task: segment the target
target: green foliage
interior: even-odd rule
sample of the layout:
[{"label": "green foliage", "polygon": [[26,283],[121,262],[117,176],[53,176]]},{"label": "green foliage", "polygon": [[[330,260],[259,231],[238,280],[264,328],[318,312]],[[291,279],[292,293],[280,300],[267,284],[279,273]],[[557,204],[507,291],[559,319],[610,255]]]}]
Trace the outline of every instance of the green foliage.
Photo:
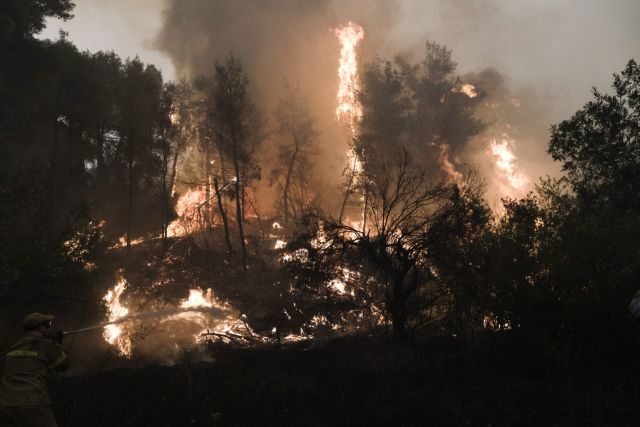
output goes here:
[{"label": "green foliage", "polygon": [[492,214],[482,197],[483,185],[473,173],[467,179],[463,188],[455,186],[446,207],[439,212],[428,235],[428,256],[431,262],[431,267],[437,274],[438,281],[446,297],[445,303],[446,313],[443,319],[448,332],[460,336],[465,341],[474,339],[476,334],[484,327],[483,322],[488,310],[488,291],[490,284],[490,267],[493,261],[491,224]]},{"label": "green foliage", "polygon": [[[12,24],[0,36],[0,126],[0,241],[4,242],[0,250],[0,297],[4,302],[37,301],[52,293],[63,292],[84,294],[87,284],[100,272],[92,266],[106,249],[101,243],[103,232],[111,239],[129,223],[137,234],[159,229],[161,214],[156,221],[149,220],[148,209],[161,210],[161,176],[167,172],[162,166],[163,146],[160,139],[160,124],[167,124],[168,109],[161,109],[164,89],[160,72],[152,66],[146,66],[137,59],[123,63],[115,53],[82,53],[62,35],[55,42],[35,40],[32,36],[42,29],[46,17],[70,18],[72,2],[59,1],[7,1],[0,4],[0,22]],[[129,187],[140,209],[128,209],[124,202]]]},{"label": "green foliage", "polygon": [[638,343],[637,328],[627,312],[628,301],[637,289],[640,270],[637,260],[640,253],[640,212],[638,203],[640,138],[639,106],[640,71],[635,61],[630,61],[620,75],[614,75],[614,95],[602,94],[594,89],[594,100],[589,102],[570,119],[553,126],[549,150],[554,159],[562,162],[567,175],[558,182],[547,180],[542,182],[536,193],[519,200],[504,200],[505,212],[496,227],[493,249],[497,266],[492,274],[492,304],[490,309],[496,327],[513,329],[548,354],[562,348],[569,359],[619,355]]},{"label": "green foliage", "polygon": [[593,90],[594,100],[590,101],[570,119],[553,126],[549,152],[556,161],[561,161],[568,180],[581,197],[593,197],[600,199],[615,198],[618,203],[631,204],[638,208],[637,200],[640,189],[640,68],[635,61],[631,59],[621,74],[614,75],[613,87],[616,92],[612,95],[600,93],[597,89]]},{"label": "green foliage", "polygon": [[518,200],[504,200],[505,212],[496,226],[494,239],[491,249],[494,262],[489,272],[491,297],[488,311],[494,328],[514,331],[547,357],[554,357],[552,353],[564,349],[568,358],[602,357],[606,353],[614,355],[625,350],[637,340],[633,335],[635,326],[627,314],[628,301],[637,287],[638,269],[636,261],[640,251],[638,226],[640,215],[630,212],[621,212],[612,206],[598,209],[583,209],[580,201],[558,182],[544,181],[535,193]]},{"label": "green foliage", "polygon": [[433,42],[427,42],[424,60],[421,65],[411,64],[399,57],[392,61],[378,59],[366,65],[362,77],[362,88],[359,99],[363,107],[363,114],[356,148],[366,168],[370,158],[383,157],[395,154],[402,147],[407,148],[421,165],[429,170],[438,170],[442,147],[446,146],[453,157],[458,156],[467,142],[484,128],[484,124],[474,117],[475,110],[482,100],[482,94],[472,98],[461,92],[462,83],[455,73],[457,64],[452,60],[451,51]]},{"label": "green foliage", "polygon": [[11,37],[21,38],[26,37],[30,37],[34,34],[40,32],[45,26],[45,18],[52,17],[63,19],[70,19],[72,16],[71,12],[75,4],[70,0],[4,0],[0,6],[0,28],[2,28],[0,35],[0,42]]},{"label": "green foliage", "polygon": [[[471,171],[455,184],[438,180],[443,152],[455,157],[485,126],[473,115],[484,97],[464,94],[450,50],[428,41],[422,63],[378,59],[366,65],[361,77],[363,115],[353,147],[364,169],[350,176],[364,200],[364,225],[345,224],[323,212],[306,215],[312,190],[306,174],[317,135],[305,103],[297,92],[290,89],[275,113],[281,142],[273,175],[279,183],[285,219],[295,219],[299,228],[287,247],[295,256],[284,268],[317,301],[329,300],[328,282],[353,271],[339,300],[367,307],[393,322],[393,338],[404,341],[412,328],[427,322],[437,322],[443,332],[472,343],[481,331],[513,334],[551,358],[562,351],[565,358],[597,356],[638,345],[637,328],[625,309],[640,280],[640,66],[632,59],[614,79],[612,96],[593,90],[593,99],[567,120],[552,126],[548,152],[567,174],[560,181],[542,180],[534,192],[518,199],[504,199],[502,211],[494,216],[483,200],[483,181]],[[205,158],[205,183],[220,175],[222,185],[234,184],[235,217],[245,267],[248,263],[243,225],[249,184],[261,178],[256,152],[266,137],[266,120],[251,98],[247,76],[239,60],[231,55],[193,83],[165,84],[159,70],[137,58],[124,61],[112,52],[82,53],[62,35],[56,42],[35,40],[47,17],[70,18],[73,5],[69,0],[5,0],[0,5],[0,285],[1,302],[38,302],[53,294],[91,294],[100,272],[94,266],[105,253],[105,241],[126,232],[127,237],[162,231],[166,241],[177,163],[189,140],[197,136]],[[230,198],[218,195],[218,209],[222,217]],[[230,255],[232,250],[225,216],[225,235]]]}]

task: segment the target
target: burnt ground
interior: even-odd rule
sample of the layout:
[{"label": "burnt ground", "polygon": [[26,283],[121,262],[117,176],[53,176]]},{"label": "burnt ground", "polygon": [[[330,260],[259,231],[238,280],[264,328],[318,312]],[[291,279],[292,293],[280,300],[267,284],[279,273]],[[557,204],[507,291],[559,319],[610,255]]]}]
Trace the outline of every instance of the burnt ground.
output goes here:
[{"label": "burnt ground", "polygon": [[212,362],[189,362],[189,356],[175,366],[126,369],[68,377],[53,385],[56,412],[61,426],[340,426],[348,425],[393,426],[636,426],[640,419],[640,400],[633,374],[627,367],[608,364],[608,368],[576,367],[568,374],[566,370],[527,368],[511,363],[490,344],[472,353],[455,351],[434,341],[398,347],[370,337],[339,338],[321,345],[302,343],[290,347],[253,349],[223,348],[210,349],[216,360]]}]

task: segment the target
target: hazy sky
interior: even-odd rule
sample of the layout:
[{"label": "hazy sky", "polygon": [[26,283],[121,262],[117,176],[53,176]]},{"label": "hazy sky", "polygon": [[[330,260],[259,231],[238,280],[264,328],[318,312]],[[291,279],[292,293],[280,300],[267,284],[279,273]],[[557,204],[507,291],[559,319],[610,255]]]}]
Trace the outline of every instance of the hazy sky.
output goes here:
[{"label": "hazy sky", "polygon": [[162,16],[163,0],[73,0],[76,5],[74,12],[74,18],[66,22],[56,19],[50,19],[46,28],[40,36],[46,38],[57,38],[60,28],[69,33],[69,39],[82,50],[96,51],[101,50],[112,50],[124,58],[138,56],[144,61],[154,64],[162,70],[164,78],[174,78],[174,68],[169,57],[153,48],[153,40],[162,26]]},{"label": "hazy sky", "polygon": [[556,105],[562,115],[573,112],[590,96],[589,88],[594,85],[604,89],[609,87],[612,73],[619,71],[630,58],[640,59],[640,0],[550,0],[470,1],[402,0],[402,14],[389,37],[394,45],[409,45],[427,37],[434,39],[452,49],[462,71],[471,71],[491,66],[518,82],[527,82],[542,86],[552,86],[556,94],[570,98]]},{"label": "hazy sky", "polygon": [[[337,140],[331,129],[336,78],[338,44],[330,29],[352,19],[365,27],[365,54],[391,57],[400,53],[419,63],[427,38],[451,48],[461,74],[493,68],[501,74],[508,92],[506,100],[516,96],[522,103],[522,109],[506,115],[517,142],[515,151],[520,167],[535,181],[538,176],[557,173],[558,168],[546,154],[549,126],[567,118],[589,99],[592,85],[609,92],[613,73],[621,70],[630,58],[640,59],[640,0],[303,0],[76,0],[75,18],[67,22],[51,20],[42,37],[55,38],[60,28],[68,32],[71,40],[81,49],[114,51],[124,58],[139,55],[143,61],[153,63],[161,69],[165,78],[173,79],[177,73],[200,72],[232,48],[246,65],[257,93],[266,107],[280,88],[283,77],[298,79],[316,92],[311,103],[323,135],[326,153],[344,153],[344,146],[331,147]],[[342,159],[326,157],[323,167],[334,176],[340,174]],[[487,157],[488,133],[471,158],[481,164]],[[490,177],[490,165],[481,166]]]},{"label": "hazy sky", "polygon": [[[386,34],[390,52],[423,44],[427,37],[452,48],[462,71],[475,71],[487,67],[495,67],[517,82],[523,81],[542,86],[553,86],[553,93],[567,98],[554,107],[563,115],[578,108],[589,96],[590,86],[608,87],[612,73],[620,70],[630,57],[640,58],[640,0],[466,0],[462,1],[426,0],[396,0],[380,2],[395,10],[394,24]],[[161,68],[165,77],[174,78],[175,70],[169,57],[153,48],[153,42],[158,32],[162,29],[165,0],[76,0],[75,18],[67,22],[52,20],[41,36],[55,38],[60,27],[68,32],[71,40],[81,49],[96,50],[112,50],[124,57],[139,56],[145,61],[154,63]]]}]

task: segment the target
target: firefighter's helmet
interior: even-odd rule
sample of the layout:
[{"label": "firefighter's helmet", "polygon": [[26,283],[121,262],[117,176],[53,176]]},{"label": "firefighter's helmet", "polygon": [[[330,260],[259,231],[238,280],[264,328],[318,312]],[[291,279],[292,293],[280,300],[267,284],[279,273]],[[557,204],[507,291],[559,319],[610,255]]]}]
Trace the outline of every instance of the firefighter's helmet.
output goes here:
[{"label": "firefighter's helmet", "polygon": [[43,314],[38,312],[34,312],[29,314],[23,318],[22,324],[24,329],[27,330],[34,329],[38,327],[54,320],[54,315]]}]

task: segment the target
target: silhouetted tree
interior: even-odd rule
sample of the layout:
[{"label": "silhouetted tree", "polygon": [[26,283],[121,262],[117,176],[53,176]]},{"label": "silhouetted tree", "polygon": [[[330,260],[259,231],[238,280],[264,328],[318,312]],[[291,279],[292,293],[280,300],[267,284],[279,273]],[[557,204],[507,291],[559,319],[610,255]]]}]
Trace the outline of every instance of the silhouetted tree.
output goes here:
[{"label": "silhouetted tree", "polygon": [[375,161],[370,162],[368,158],[385,157],[401,146],[407,148],[418,163],[430,171],[431,179],[437,179],[442,146],[446,146],[449,153],[454,157],[458,156],[468,141],[482,130],[484,125],[474,117],[474,113],[482,98],[482,93],[472,98],[461,91],[462,82],[455,74],[456,64],[452,59],[450,50],[433,42],[427,42],[424,62],[419,65],[409,63],[400,58],[392,61],[378,59],[366,65],[362,77],[362,89],[358,97],[364,109],[356,149],[366,172]]},{"label": "silhouetted tree", "polygon": [[310,204],[313,191],[309,187],[309,172],[311,168],[310,157],[314,150],[314,143],[318,136],[318,132],[314,128],[313,120],[310,116],[307,105],[300,93],[298,88],[292,88],[285,82],[285,95],[281,98],[275,114],[278,125],[278,132],[284,140],[278,145],[278,152],[277,161],[272,173],[278,184],[281,194],[281,200],[285,224],[289,223],[290,216],[297,218],[303,214]]},{"label": "silhouetted tree", "polygon": [[463,186],[454,185],[453,190],[444,208],[435,220],[428,235],[428,247],[427,252],[433,269],[446,294],[444,305],[446,312],[444,318],[451,334],[462,337],[465,342],[470,339],[473,344],[476,334],[484,327],[483,322],[488,310],[488,298],[491,287],[489,279],[494,255],[490,250],[492,245],[491,212],[483,199],[484,193],[484,185],[476,171],[467,171]]},{"label": "silhouetted tree", "polygon": [[121,98],[119,105],[119,122],[120,140],[116,155],[116,161],[123,156],[127,172],[127,186],[128,190],[126,240],[129,247],[133,228],[135,196],[139,188],[146,188],[150,190],[154,187],[152,183],[154,175],[159,176],[158,152],[156,142],[157,117],[162,86],[162,77],[156,68],[152,66],[146,66],[136,57],[124,65]]},{"label": "silhouetted tree", "polygon": [[615,91],[614,95],[604,94],[593,88],[594,100],[590,101],[570,119],[553,126],[549,151],[554,160],[562,162],[563,171],[567,172],[567,179],[581,198],[615,199],[616,203],[639,209],[637,196],[640,191],[640,95],[640,68],[635,61],[631,59],[621,74],[614,74],[613,87]]},{"label": "silhouetted tree", "polygon": [[[402,150],[392,159],[385,159],[374,169],[378,172],[370,177],[373,183],[370,187],[370,208],[367,212],[369,228],[365,231],[350,226],[330,217],[322,216],[307,248],[309,254],[315,250],[319,257],[331,260],[319,263],[332,269],[336,263],[345,262],[353,268],[362,270],[366,264],[372,271],[383,288],[382,301],[371,302],[382,305],[392,321],[393,331],[393,341],[406,341],[408,324],[437,303],[444,294],[433,274],[427,250],[431,228],[445,206],[450,188],[440,183],[430,184],[424,172],[415,167],[407,150]],[[318,241],[325,242],[318,250]],[[317,262],[318,256],[312,256],[312,261]]]},{"label": "silhouetted tree", "polygon": [[254,158],[256,148],[264,138],[263,130],[265,122],[263,116],[251,100],[247,92],[248,82],[240,63],[234,56],[229,56],[224,63],[215,63],[214,108],[213,125],[216,130],[218,139],[222,147],[231,160],[235,176],[235,192],[236,218],[242,254],[242,265],[247,266],[246,240],[243,226],[244,218],[244,191],[249,179],[259,178],[259,170]]}]

